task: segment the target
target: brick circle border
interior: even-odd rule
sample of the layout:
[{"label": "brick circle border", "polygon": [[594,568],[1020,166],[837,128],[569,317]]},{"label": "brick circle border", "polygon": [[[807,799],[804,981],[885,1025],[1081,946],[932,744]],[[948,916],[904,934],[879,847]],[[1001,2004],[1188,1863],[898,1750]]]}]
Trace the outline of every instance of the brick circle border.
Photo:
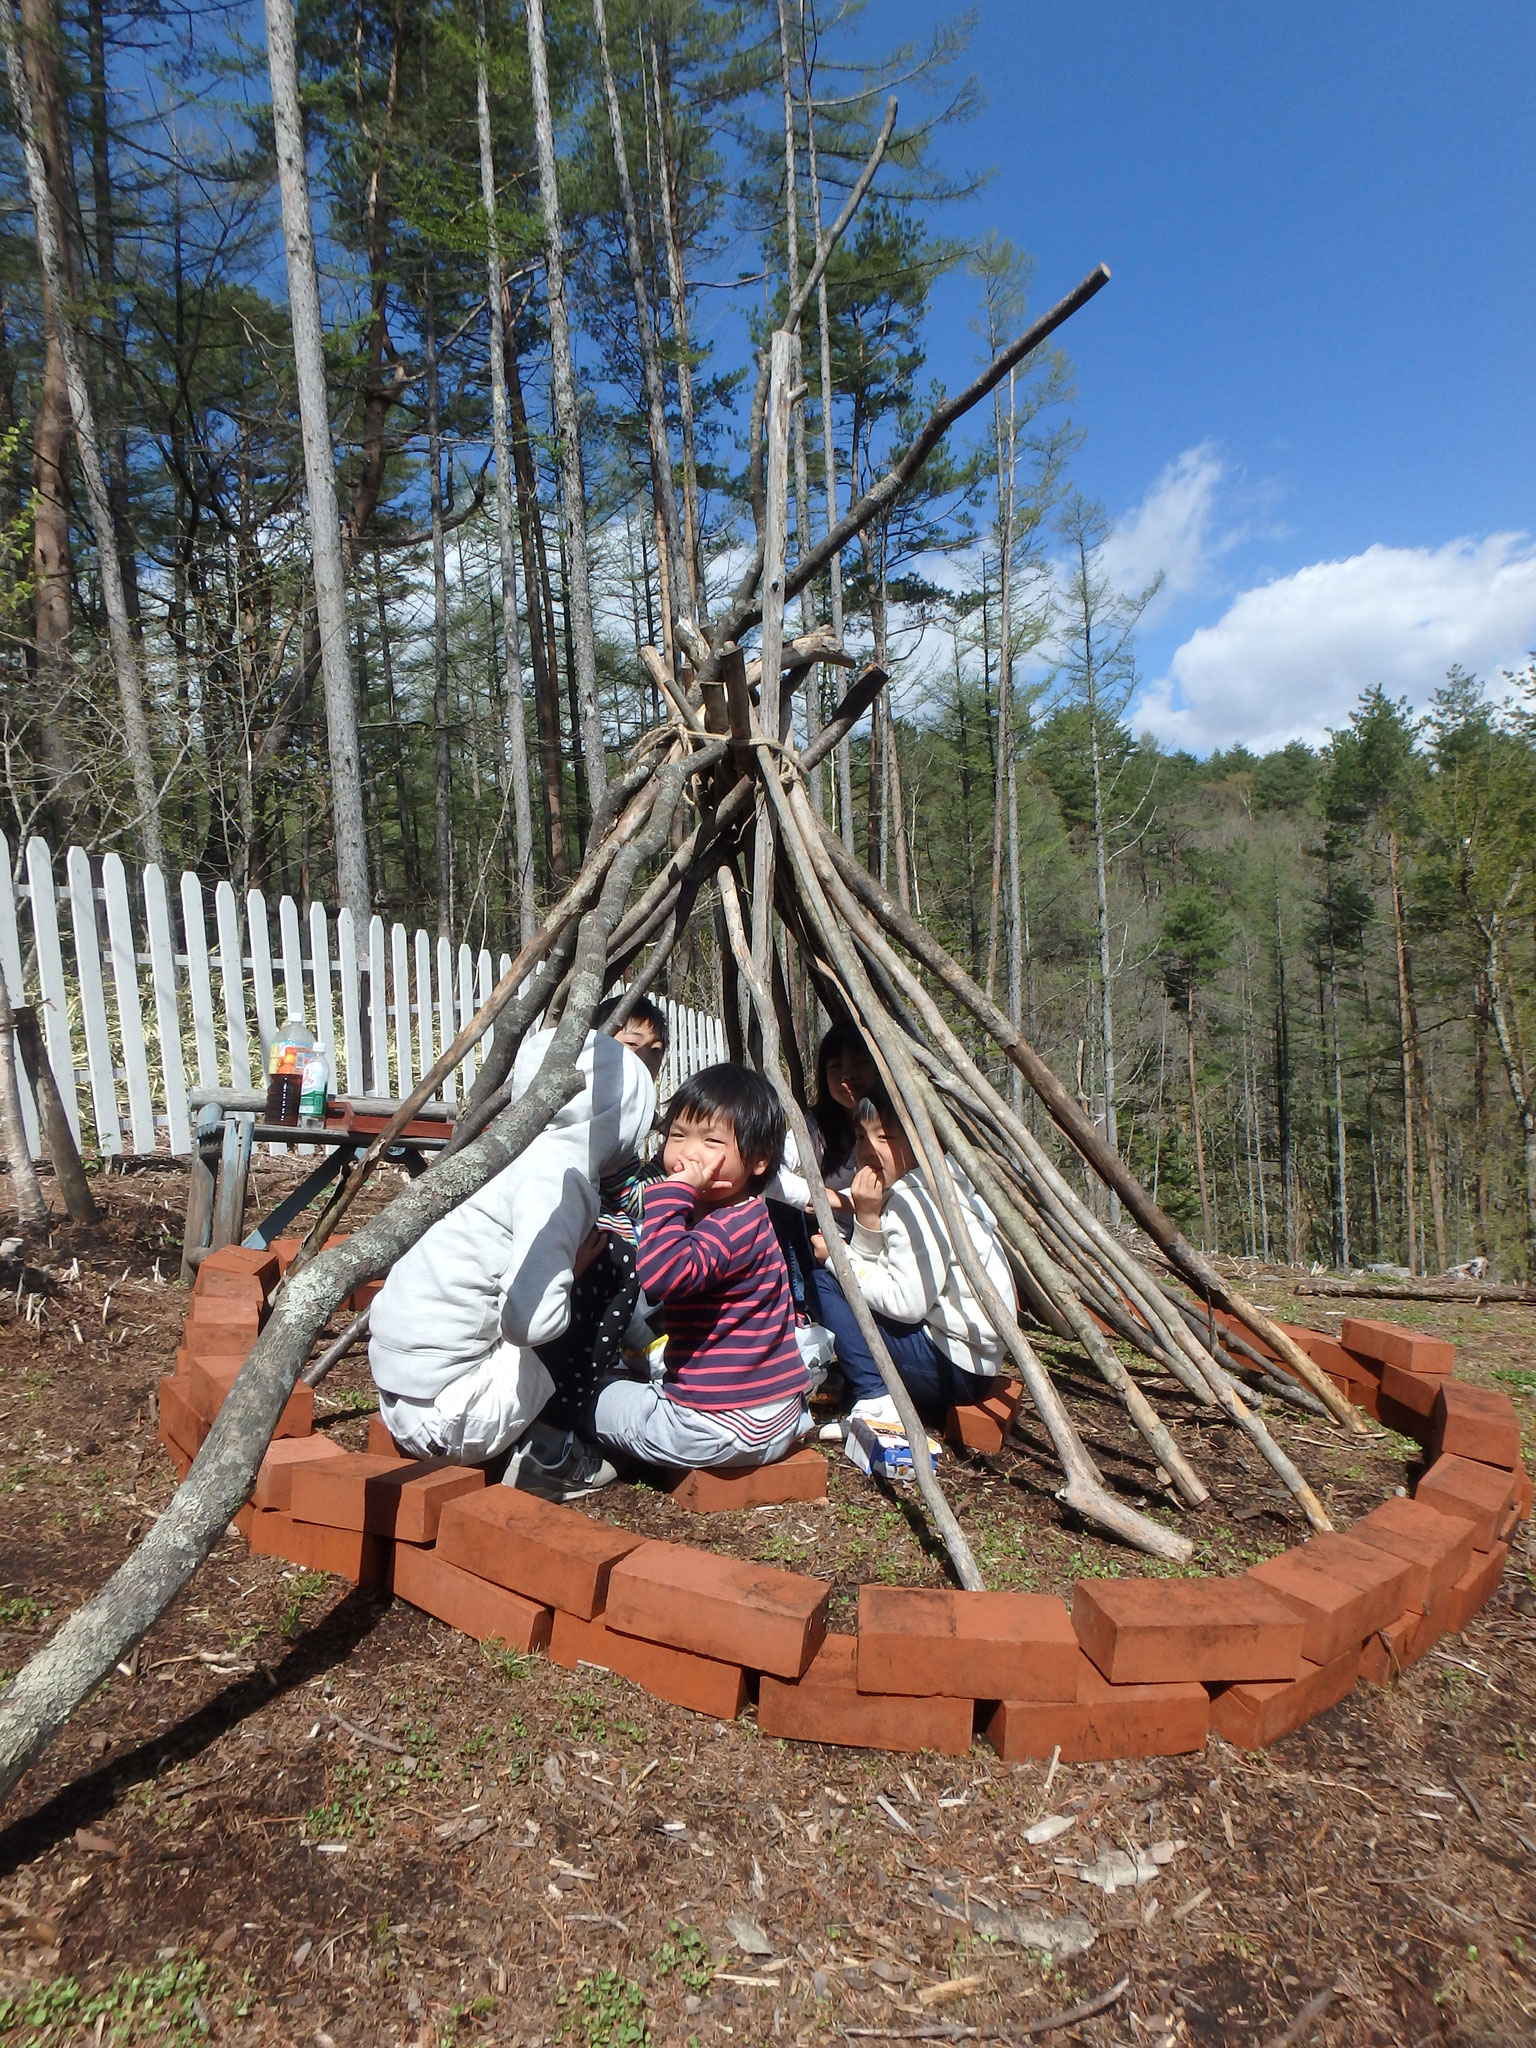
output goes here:
[{"label": "brick circle border", "polygon": [[[1519,1417],[1507,1396],[1456,1379],[1452,1346],[1388,1323],[1346,1318],[1342,1338],[1293,1327],[1290,1332],[1365,1412],[1419,1444],[1426,1462],[1412,1500],[1394,1495],[1342,1534],[1314,1537],[1236,1577],[1078,1580],[1070,1611],[1058,1596],[863,1586],[856,1636],[827,1634],[828,1583],[686,1545],[651,1540],[485,1481],[476,1470],[347,1452],[313,1435],[313,1392],[300,1385],[287,1406],[250,1501],[234,1519],[254,1551],[386,1589],[470,1636],[618,1672],[657,1697],[724,1720],[739,1716],[755,1692],[761,1734],[880,1750],[965,1753],[979,1732],[1004,1759],[1118,1760],[1202,1750],[1209,1729],[1246,1748],[1263,1748],[1347,1697],[1359,1680],[1386,1685],[1479,1612],[1497,1589],[1515,1530],[1532,1512],[1533,1482],[1522,1462]],[[159,1435],[184,1478],[265,1317],[271,1292],[296,1245],[281,1242],[268,1253],[229,1246],[201,1262],[176,1369],[159,1384]],[[956,1442],[998,1448],[1009,1411],[994,1404],[950,1418]],[[785,1499],[825,1497],[825,1462],[807,1450],[821,1477],[813,1495],[798,1475],[741,1475]],[[748,1505],[724,1475],[706,1475],[686,1504],[701,1510]]]}]

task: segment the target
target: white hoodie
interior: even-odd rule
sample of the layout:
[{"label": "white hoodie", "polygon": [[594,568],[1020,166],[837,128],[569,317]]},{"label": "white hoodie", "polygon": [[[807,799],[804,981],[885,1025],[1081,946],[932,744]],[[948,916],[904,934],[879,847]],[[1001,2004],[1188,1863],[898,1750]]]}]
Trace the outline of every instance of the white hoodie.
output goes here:
[{"label": "white hoodie", "polygon": [[[856,1224],[847,1250],[869,1308],[897,1323],[924,1324],[935,1345],[957,1368],[977,1375],[996,1376],[1004,1369],[1004,1343],[984,1314],[951,1247],[941,1209],[920,1170],[914,1168],[888,1191],[877,1230]],[[1008,1304],[1016,1300],[1012,1277],[992,1213],[956,1162],[946,1155],[957,1203],[984,1271]]]},{"label": "white hoodie", "polygon": [[[588,1085],[560,1109],[526,1151],[427,1232],[392,1268],[374,1304],[370,1321],[370,1365],[376,1384],[388,1394],[431,1403],[452,1382],[485,1359],[499,1342],[538,1347],[562,1335],[569,1321],[574,1256],[597,1220],[598,1182],[637,1151],[650,1129],[655,1107],[654,1081],[638,1056],[609,1035],[591,1034],[575,1064]],[[544,1030],[524,1040],[513,1068],[512,1100],[527,1092],[554,1034]]]}]

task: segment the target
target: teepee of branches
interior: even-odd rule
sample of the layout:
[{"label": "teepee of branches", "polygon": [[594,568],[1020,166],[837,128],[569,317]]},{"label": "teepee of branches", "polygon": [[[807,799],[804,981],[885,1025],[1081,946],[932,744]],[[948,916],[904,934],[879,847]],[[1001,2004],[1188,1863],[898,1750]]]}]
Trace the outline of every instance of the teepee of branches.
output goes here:
[{"label": "teepee of branches", "polygon": [[[382,1273],[436,1221],[512,1162],[579,1087],[575,1063],[604,992],[622,980],[627,992],[610,1030],[660,977],[704,898],[719,910],[727,1032],[774,1083],[800,1154],[829,1256],[908,1432],[921,1496],[961,1586],[979,1590],[984,1581],[929,1459],[926,1436],[861,1295],[818,1174],[806,1120],[785,1070],[798,1067],[782,947],[794,946],[823,1003],[863,1031],[937,1201],[968,1282],[998,1331],[1060,1467],[1059,1501],[1086,1524],[1164,1560],[1187,1560],[1191,1539],[1119,1498],[1106,1484],[1027,1331],[1033,1325],[1080,1346],[1167,1477],[1169,1497],[1194,1510],[1208,1490],[1138,1378],[1142,1363],[1175,1382],[1182,1408],[1223,1414],[1277,1474],[1316,1530],[1330,1526],[1316,1495],[1264,1426],[1263,1397],[1280,1397],[1359,1429],[1359,1417],[1287,1333],[1225,1281],[1158,1207],[1014,1024],[865,869],[816,813],[808,780],[878,700],[888,678],[874,666],[857,675],[833,718],[800,749],[793,744],[792,695],[817,663],[853,665],[828,628],[785,642],[785,606],[898,497],[945,434],[1108,282],[1102,266],[998,355],[965,391],[937,406],[915,439],[818,544],[785,561],[795,330],[875,173],[895,121],[892,100],[873,154],[762,356],[749,426],[755,548],[732,599],[712,626],[688,616],[687,577],[670,578],[672,642],[689,666],[644,651],[671,715],[642,739],[598,800],[580,873],[529,938],[494,991],[355,1166],[316,1223],[187,1478],[137,1550],[19,1673],[0,1701],[0,1797],[190,1580],[247,1498],[283,1407],[330,1318],[351,1290]],[[332,1233],[396,1135],[489,1030],[495,1037],[447,1147],[426,1173],[342,1241]],[[1089,1183],[1116,1197],[1197,1305],[1113,1233],[967,1047],[955,1018],[1012,1062]],[[959,1213],[944,1154],[954,1157],[997,1217],[1017,1283],[1017,1300],[1005,1300],[987,1278]],[[508,1087],[518,1043],[540,1015],[555,1031],[533,1086],[513,1104]],[[684,562],[674,493],[660,490],[657,505],[673,562]],[[759,625],[762,652],[749,661],[741,641]]]}]

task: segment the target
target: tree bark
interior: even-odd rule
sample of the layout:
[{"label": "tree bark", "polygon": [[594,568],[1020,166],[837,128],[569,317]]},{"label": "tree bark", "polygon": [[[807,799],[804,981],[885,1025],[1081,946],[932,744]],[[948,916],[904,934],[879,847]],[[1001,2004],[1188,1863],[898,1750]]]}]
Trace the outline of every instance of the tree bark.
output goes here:
[{"label": "tree bark", "polygon": [[526,17],[531,91],[545,237],[547,289],[551,335],[553,401],[559,442],[568,572],[568,594],[581,744],[591,805],[596,806],[608,782],[605,745],[597,695],[595,634],[590,578],[578,402],[565,289],[563,239],[548,76],[543,0],[527,0]]},{"label": "tree bark", "polygon": [[137,637],[142,631],[135,545],[130,522],[127,445],[122,406],[122,342],[116,300],[115,221],[110,139],[110,113],[106,73],[104,0],[88,0],[87,31],[91,113],[90,117],[97,281],[101,302],[103,421],[106,448],[109,496],[129,619]]},{"label": "tree bark", "polygon": [[646,284],[636,205],[631,182],[618,93],[610,57],[604,0],[592,0],[611,147],[623,218],[625,253],[635,308],[636,338],[640,355],[655,508],[665,546],[670,585],[670,613],[675,619],[692,582],[686,562],[674,487],[659,354]]},{"label": "tree bark", "polygon": [[137,807],[135,831],[145,859],[164,866],[159,802],[138,652],[131,628],[87,371],[83,338],[73,321],[66,250],[70,207],[60,199],[72,190],[72,167],[56,148],[62,130],[57,120],[40,121],[34,108],[30,69],[51,88],[54,23],[51,0],[23,0],[22,24],[35,65],[30,67],[23,55],[17,21],[9,6],[0,9],[0,31],[21,138],[43,283],[61,356],[79,461],[97,547],[100,588]]},{"label": "tree bark", "polygon": [[1188,1066],[1193,1138],[1202,1215],[1202,1240],[1205,1251],[1216,1250],[1216,1240],[1204,1150],[1196,1060],[1194,991],[1192,979],[1187,990],[1186,1018],[1188,1051]]},{"label": "tree bark", "polygon": [[71,1221],[84,1226],[95,1226],[101,1219],[85,1173],[49,1055],[39,1030],[34,1008],[19,1005],[14,1007],[13,1020],[16,1041],[36,1103],[43,1138]]},{"label": "tree bark", "polygon": [[433,571],[434,667],[433,721],[434,743],[434,835],[437,926],[439,936],[453,938],[454,886],[449,723],[448,610],[442,477],[442,443],[434,294],[429,260],[423,276],[423,298],[429,453],[429,501]]},{"label": "tree bark", "polygon": [[51,1217],[28,1146],[16,1065],[15,1020],[4,976],[0,971],[0,1146],[9,1168],[17,1213],[16,1223],[23,1232],[46,1227]]},{"label": "tree bark", "polygon": [[514,337],[509,324],[504,335],[508,401],[511,413],[513,470],[515,482],[532,666],[547,859],[551,881],[562,885],[568,877],[563,798],[563,760],[552,604],[535,468]]},{"label": "tree bark", "polygon": [[360,69],[357,73],[356,121],[365,140],[374,141],[374,157],[367,184],[364,206],[364,230],[369,272],[369,319],[360,442],[361,460],[345,534],[347,567],[354,567],[384,486],[388,455],[386,435],[389,413],[404,388],[405,376],[397,364],[386,375],[385,360],[395,357],[388,330],[388,259],[389,197],[387,163],[397,104],[403,39],[403,9],[397,4],[393,19],[389,69],[382,130],[377,138],[371,137],[362,98]]},{"label": "tree bark", "polygon": [[683,460],[685,544],[692,615],[703,625],[707,624],[708,611],[701,509],[698,484],[695,414],[682,240],[681,197],[677,182],[677,155],[671,114],[669,52],[664,34],[652,38],[652,66],[660,150],[660,189]]},{"label": "tree bark", "polygon": [[502,596],[506,702],[507,762],[513,797],[520,944],[527,945],[537,924],[533,863],[533,833],[517,605],[516,546],[514,535],[514,487],[507,418],[506,342],[503,308],[503,272],[496,212],[495,177],[489,97],[485,0],[476,0],[477,116],[481,196],[486,219],[492,425]]},{"label": "tree bark", "polygon": [[293,0],[265,0],[275,140],[308,500],[310,534],[327,723],[337,887],[340,902],[352,911],[356,931],[366,932],[373,907],[369,881],[356,702],[348,650],[345,575],[328,410],[318,278],[304,152]]},{"label": "tree bark", "polygon": [[[829,310],[825,273],[826,258],[815,129],[811,63],[806,43],[805,0],[801,0],[802,63],[807,129],[808,166],[817,262],[822,272],[817,284],[821,430],[827,532],[831,532],[838,524],[838,511]],[[834,756],[840,833],[850,853],[854,843],[850,744],[844,741]],[[841,646],[843,635],[843,596],[840,552],[833,554],[829,566],[830,618],[834,637]]]}]

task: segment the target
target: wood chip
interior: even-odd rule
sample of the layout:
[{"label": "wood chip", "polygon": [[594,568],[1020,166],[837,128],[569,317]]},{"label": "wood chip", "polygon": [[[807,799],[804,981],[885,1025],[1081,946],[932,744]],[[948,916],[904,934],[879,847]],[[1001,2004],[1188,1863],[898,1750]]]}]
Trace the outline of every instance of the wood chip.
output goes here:
[{"label": "wood chip", "polygon": [[964,1977],[940,1982],[918,1991],[917,1996],[919,2005],[926,2009],[951,2000],[967,1997],[985,1988],[986,1980],[983,1975],[969,1975]]}]

